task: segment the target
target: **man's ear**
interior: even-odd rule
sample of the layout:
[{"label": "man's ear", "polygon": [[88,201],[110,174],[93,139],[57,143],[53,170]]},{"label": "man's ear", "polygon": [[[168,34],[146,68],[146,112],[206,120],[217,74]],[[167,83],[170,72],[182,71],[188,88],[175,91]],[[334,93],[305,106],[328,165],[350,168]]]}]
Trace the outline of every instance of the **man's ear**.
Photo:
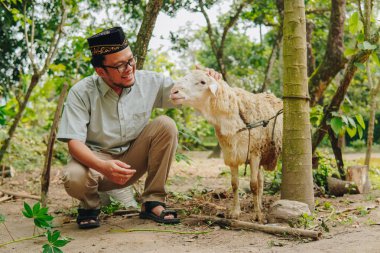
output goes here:
[{"label": "man's ear", "polygon": [[218,87],[218,83],[214,80],[212,80],[211,85],[210,83],[209,88],[213,95],[216,96],[216,94]]},{"label": "man's ear", "polygon": [[95,67],[95,70],[97,74],[101,77],[102,77],[106,75],[106,72],[104,68],[99,67]]}]

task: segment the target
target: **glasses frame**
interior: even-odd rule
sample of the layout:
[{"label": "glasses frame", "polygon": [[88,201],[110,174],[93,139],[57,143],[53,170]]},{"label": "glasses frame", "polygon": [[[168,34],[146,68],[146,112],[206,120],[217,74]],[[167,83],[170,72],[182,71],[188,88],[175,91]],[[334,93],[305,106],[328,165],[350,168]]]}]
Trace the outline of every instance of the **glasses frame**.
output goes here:
[{"label": "glasses frame", "polygon": [[105,67],[115,69],[121,74],[128,68],[128,65],[133,68],[137,63],[137,56],[133,56],[133,57],[129,59],[126,63],[123,63],[116,67],[114,66],[102,65],[102,67]]}]

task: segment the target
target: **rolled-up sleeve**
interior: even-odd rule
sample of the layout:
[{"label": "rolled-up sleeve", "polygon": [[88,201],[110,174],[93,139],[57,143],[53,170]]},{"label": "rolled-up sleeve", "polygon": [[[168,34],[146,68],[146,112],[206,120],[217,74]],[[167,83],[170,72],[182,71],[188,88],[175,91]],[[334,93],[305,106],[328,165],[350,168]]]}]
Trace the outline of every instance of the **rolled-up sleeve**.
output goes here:
[{"label": "rolled-up sleeve", "polygon": [[87,126],[89,122],[90,117],[89,112],[89,107],[80,95],[75,89],[71,89],[67,97],[60,123],[59,130],[58,129],[57,139],[64,142],[68,142],[69,140],[73,139],[81,141],[85,143],[87,135]]}]

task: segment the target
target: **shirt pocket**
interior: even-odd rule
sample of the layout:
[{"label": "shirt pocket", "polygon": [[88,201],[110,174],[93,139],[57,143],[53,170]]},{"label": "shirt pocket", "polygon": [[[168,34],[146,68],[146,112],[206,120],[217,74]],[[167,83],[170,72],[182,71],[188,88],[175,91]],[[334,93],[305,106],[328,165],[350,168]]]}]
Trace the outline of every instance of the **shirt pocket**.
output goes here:
[{"label": "shirt pocket", "polygon": [[146,112],[137,112],[133,114],[132,118],[134,131],[135,135],[134,138],[135,138],[140,134],[143,129],[147,124],[149,120],[149,117],[148,112],[144,111]]}]

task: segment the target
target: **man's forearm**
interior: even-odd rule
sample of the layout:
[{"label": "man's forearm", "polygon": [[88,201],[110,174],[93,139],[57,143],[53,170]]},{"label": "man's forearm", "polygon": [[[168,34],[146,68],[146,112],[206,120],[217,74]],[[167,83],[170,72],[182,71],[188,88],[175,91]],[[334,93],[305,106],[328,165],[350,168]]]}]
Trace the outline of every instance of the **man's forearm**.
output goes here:
[{"label": "man's forearm", "polygon": [[71,140],[68,142],[68,146],[70,154],[77,160],[88,167],[93,169],[103,174],[104,174],[103,163],[105,162],[93,154],[93,153],[84,143],[78,140]]}]

